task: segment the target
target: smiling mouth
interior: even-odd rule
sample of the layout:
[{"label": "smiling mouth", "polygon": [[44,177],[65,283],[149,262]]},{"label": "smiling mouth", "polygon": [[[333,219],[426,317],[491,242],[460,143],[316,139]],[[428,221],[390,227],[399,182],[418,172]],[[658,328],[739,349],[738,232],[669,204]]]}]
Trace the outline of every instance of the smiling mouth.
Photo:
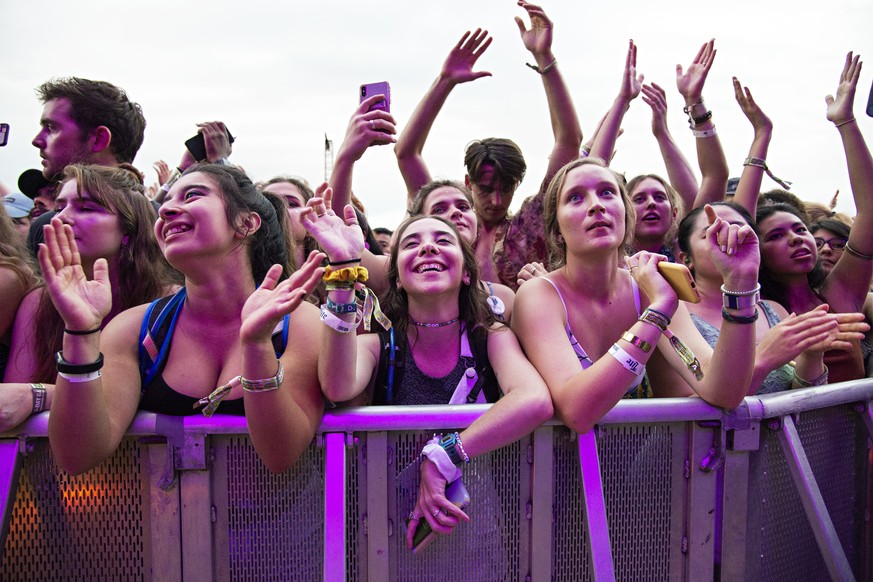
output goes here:
[{"label": "smiling mouth", "polygon": [[192,228],[188,225],[182,224],[175,224],[177,225],[168,226],[163,229],[163,236],[164,240],[165,240],[174,235],[189,231]]},{"label": "smiling mouth", "polygon": [[445,266],[438,263],[424,263],[415,269],[415,273],[442,272],[445,270]]}]

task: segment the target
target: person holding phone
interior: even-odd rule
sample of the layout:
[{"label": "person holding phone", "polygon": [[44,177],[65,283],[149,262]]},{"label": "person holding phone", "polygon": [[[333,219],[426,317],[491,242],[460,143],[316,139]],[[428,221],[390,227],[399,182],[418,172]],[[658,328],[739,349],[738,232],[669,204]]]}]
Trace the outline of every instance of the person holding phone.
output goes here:
[{"label": "person holding phone", "polygon": [[[337,269],[337,280],[347,284],[328,286],[328,299],[321,309],[325,328],[321,335],[319,377],[325,396],[333,402],[346,402],[362,395],[376,404],[418,405],[492,401],[494,405],[467,429],[426,446],[420,469],[421,477],[418,500],[412,512],[406,540],[410,546],[419,521],[425,519],[436,533],[447,534],[469,516],[446,497],[446,484],[457,479],[468,460],[518,440],[552,416],[552,406],[545,384],[523,353],[511,329],[495,321],[486,304],[486,295],[478,280],[478,267],[471,249],[454,224],[441,217],[420,216],[407,219],[395,231],[388,271],[389,286],[381,306],[391,323],[390,330],[379,334],[351,334],[358,320],[353,280],[343,274],[358,274],[364,238],[350,204],[341,217],[332,212],[329,189],[323,198],[313,198],[304,223],[327,254],[332,269]],[[335,281],[332,270],[327,281]]]},{"label": "person holding phone", "polygon": [[[633,234],[634,212],[621,178],[597,158],[584,158],[568,164],[556,174],[545,197],[545,221],[555,269],[546,276],[530,279],[518,291],[512,325],[526,353],[549,387],[557,416],[575,432],[587,432],[620,398],[647,396],[639,388],[648,374],[654,396],[699,396],[716,407],[733,408],[741,402],[751,381],[754,353],[754,310],[741,302],[725,310],[723,330],[716,350],[712,350],[695,328],[686,310],[667,281],[659,274],[657,266],[666,257],[643,251],[625,259],[623,249]],[[751,227],[729,224],[710,211],[705,241],[712,260],[721,273],[732,297],[756,288],[759,257],[757,239]]]},{"label": "person holding phone", "polygon": [[[93,264],[92,275],[85,273],[73,229],[56,219],[46,230],[46,241],[39,254],[48,292],[63,321],[63,345],[56,357],[58,375],[48,433],[55,461],[69,473],[85,472],[114,452],[138,409],[173,415],[199,414],[198,408],[247,416],[253,448],[270,471],[279,472],[288,469],[309,445],[321,418],[324,403],[318,386],[316,342],[310,340],[319,334],[317,310],[302,300],[318,283],[323,255],[312,253],[297,272],[291,273],[288,265],[291,248],[284,202],[269,194],[261,194],[242,171],[228,166],[205,164],[192,167],[174,184],[161,208],[153,231],[168,262],[185,276],[185,286],[166,303],[139,306],[122,312],[101,330],[102,321],[113,308],[112,295],[118,276],[103,258]],[[168,328],[153,325],[152,313],[167,314]],[[274,339],[277,325],[295,331]]]}]

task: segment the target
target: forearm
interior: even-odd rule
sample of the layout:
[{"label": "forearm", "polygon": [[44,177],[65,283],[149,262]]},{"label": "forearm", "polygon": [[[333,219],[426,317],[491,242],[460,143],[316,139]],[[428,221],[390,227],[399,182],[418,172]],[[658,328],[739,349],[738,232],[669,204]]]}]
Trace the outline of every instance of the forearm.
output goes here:
[{"label": "forearm", "polygon": [[693,205],[699,189],[698,183],[689,163],[675,142],[667,128],[662,131],[655,133],[660,152],[666,168],[669,182],[678,193],[684,204],[686,213],[693,209]]},{"label": "forearm", "polygon": [[550,397],[544,385],[535,389],[518,388],[511,391],[491,406],[489,410],[473,423],[460,435],[466,451],[470,457],[481,455],[515,442],[530,433],[553,415]]},{"label": "forearm", "polygon": [[[549,109],[551,126],[555,142],[552,153],[549,163],[549,168],[553,174],[564,165],[577,157],[583,140],[583,135],[575,107],[570,93],[561,73],[559,66],[555,64],[546,73],[541,75]],[[549,50],[533,54],[538,68],[542,71],[555,61],[553,53]]]},{"label": "forearm", "polygon": [[[757,165],[745,164],[741,177],[734,196],[734,202],[746,209],[751,215],[755,216],[759,196],[764,173],[764,168]],[[768,130],[755,131],[755,136],[749,151],[749,158],[757,158],[766,160],[772,132]]]},{"label": "forearm", "polygon": [[[694,202],[694,208],[705,204],[722,200],[725,195],[727,181],[729,177],[729,171],[726,159],[717,132],[709,136],[695,138],[699,169],[702,175],[700,188]],[[695,126],[692,131],[705,132],[715,131],[714,121],[710,119]],[[685,96],[686,107],[690,108],[702,101],[702,96]]]},{"label": "forearm", "polygon": [[[822,376],[826,370],[823,360],[823,352],[811,351],[808,350],[801,353],[797,358],[795,362],[795,376],[808,382],[812,382]],[[802,387],[795,378],[792,387]]]},{"label": "forearm", "polygon": [[[327,325],[322,325],[321,336],[321,347],[318,360],[318,375],[320,386],[326,398],[332,402],[342,402],[350,400],[359,394],[357,378],[357,338],[354,329],[355,313],[341,315],[331,314],[347,323],[353,330],[347,333],[341,333]],[[328,297],[339,305],[355,302],[354,291],[348,290],[333,290],[328,293]]]},{"label": "forearm", "polygon": [[425,144],[437,116],[456,84],[441,74],[433,83],[414,111],[398,139],[394,149],[400,171],[407,186],[408,198],[408,204],[410,204],[418,190],[430,180],[430,175],[422,155]]},{"label": "forearm", "polygon": [[[873,226],[873,159],[856,120],[841,124],[838,128],[844,148],[848,169],[849,177],[857,213],[850,238],[850,243],[854,249],[866,254],[873,254],[873,244],[870,240],[869,235],[870,230]],[[856,248],[856,244],[861,248]]]},{"label": "forearm", "polygon": [[[719,337],[710,360],[704,368],[704,378],[693,387],[698,395],[711,405],[729,409],[737,407],[749,391],[749,387],[753,385],[753,374],[755,370],[755,325],[734,323],[723,320]],[[748,316],[753,312],[748,309],[743,310],[729,310],[736,315]],[[734,289],[739,287],[729,287]]]},{"label": "forearm", "polygon": [[[83,473],[113,454],[121,438],[114,435],[101,378],[89,381],[72,383],[58,374],[56,381],[49,424],[49,438],[55,460],[65,470],[73,474]],[[98,334],[83,336],[72,336],[64,334],[63,355],[66,361],[75,364],[84,364],[96,361],[100,353]]]},{"label": "forearm", "polygon": [[[293,384],[300,380],[289,374],[278,389],[268,389],[255,391],[243,390],[245,410],[251,441],[259,457],[269,470],[276,473],[288,470],[310,444],[316,427],[292,397]],[[271,341],[242,346],[242,377],[248,380],[262,380],[276,377],[279,365]]]},{"label": "forearm", "polygon": [[617,96],[613,103],[597,133],[589,156],[599,158],[608,163],[610,162],[614,151],[615,145],[619,135],[624,116],[630,105],[630,101],[622,96]]},{"label": "forearm", "polygon": [[351,204],[352,190],[352,182],[354,165],[358,160],[348,151],[342,145],[338,151],[334,161],[329,183],[333,192],[331,207],[337,215],[342,216],[346,205]]}]

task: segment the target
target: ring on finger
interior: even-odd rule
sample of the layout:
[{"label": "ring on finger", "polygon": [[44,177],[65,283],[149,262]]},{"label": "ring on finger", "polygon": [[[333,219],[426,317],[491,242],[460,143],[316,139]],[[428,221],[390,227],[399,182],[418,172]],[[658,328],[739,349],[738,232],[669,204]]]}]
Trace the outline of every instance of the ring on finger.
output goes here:
[{"label": "ring on finger", "polygon": [[434,510],[432,514],[434,518],[438,517],[439,515],[442,511],[440,508],[438,508]]},{"label": "ring on finger", "polygon": [[371,130],[374,129],[374,120],[369,120],[369,126]]},{"label": "ring on finger", "polygon": [[416,521],[421,519],[419,516],[415,515],[414,511],[413,513],[412,511],[407,518],[411,521]]}]

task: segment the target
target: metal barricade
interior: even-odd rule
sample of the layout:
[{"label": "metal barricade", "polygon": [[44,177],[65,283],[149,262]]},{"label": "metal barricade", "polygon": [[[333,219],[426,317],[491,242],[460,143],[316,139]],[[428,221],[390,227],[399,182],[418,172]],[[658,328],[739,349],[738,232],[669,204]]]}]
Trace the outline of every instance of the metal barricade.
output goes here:
[{"label": "metal barricade", "polygon": [[737,410],[725,412],[694,398],[620,402],[590,434],[578,435],[552,421],[520,441],[475,459],[463,472],[472,501],[468,509],[471,520],[417,556],[405,549],[405,520],[416,499],[420,447],[434,433],[465,428],[487,409],[487,405],[431,407],[370,407],[326,413],[315,443],[292,470],[276,476],[267,471],[254,454],[243,417],[176,418],[139,414],[116,454],[91,472],[73,477],[55,467],[47,441],[47,414],[36,417],[0,441],[0,499],[5,535],[0,580],[451,580],[707,580],[719,575],[722,580],[871,579],[871,559],[872,381],[862,381],[746,399]]}]

